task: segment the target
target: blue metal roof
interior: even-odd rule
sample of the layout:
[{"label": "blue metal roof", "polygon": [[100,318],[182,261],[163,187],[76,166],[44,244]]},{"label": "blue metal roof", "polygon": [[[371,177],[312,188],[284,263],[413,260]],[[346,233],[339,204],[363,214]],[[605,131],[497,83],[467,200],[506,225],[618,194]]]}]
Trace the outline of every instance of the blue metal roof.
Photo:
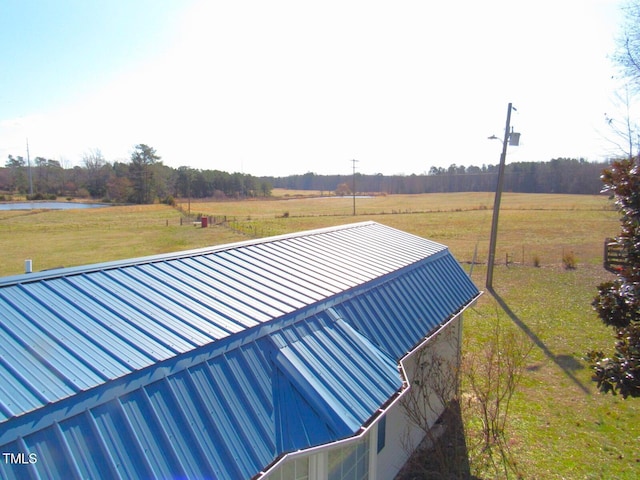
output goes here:
[{"label": "blue metal roof", "polygon": [[354,434],[402,385],[397,369],[399,359],[418,342],[475,298],[479,292],[444,246],[370,221],[351,225],[174,254],[6,278],[0,281],[0,443],[3,452],[36,452],[42,461],[29,466],[0,464],[0,478],[93,476],[107,472],[114,477],[250,478],[286,452],[334,441]]}]

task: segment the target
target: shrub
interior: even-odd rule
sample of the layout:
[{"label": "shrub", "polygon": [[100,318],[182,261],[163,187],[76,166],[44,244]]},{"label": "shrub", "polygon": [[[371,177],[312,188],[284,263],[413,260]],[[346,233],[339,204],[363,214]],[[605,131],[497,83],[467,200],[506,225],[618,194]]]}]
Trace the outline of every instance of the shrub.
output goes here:
[{"label": "shrub", "polygon": [[564,252],[562,258],[562,262],[566,270],[572,270],[577,268],[577,261],[575,256],[573,252],[569,251],[570,252]]}]

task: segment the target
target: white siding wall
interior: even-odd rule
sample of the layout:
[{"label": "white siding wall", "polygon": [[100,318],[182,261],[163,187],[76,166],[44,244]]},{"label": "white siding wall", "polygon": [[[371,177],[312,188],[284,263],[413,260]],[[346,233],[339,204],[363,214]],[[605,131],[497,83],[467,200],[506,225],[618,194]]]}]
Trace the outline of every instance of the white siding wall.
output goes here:
[{"label": "white siding wall", "polygon": [[[407,416],[404,407],[399,402],[386,412],[386,446],[378,455],[377,474],[377,480],[390,480],[394,478],[413,452],[424,438],[425,434],[423,429],[412,423]],[[460,316],[452,321],[436,338],[428,342],[426,347],[434,350],[442,357],[454,362],[457,366],[459,353],[458,348],[462,321]],[[417,367],[417,355],[415,354],[405,359],[403,364],[408,378],[413,381]],[[441,405],[437,412],[427,415],[429,426],[432,426],[443,412],[443,408]]]}]

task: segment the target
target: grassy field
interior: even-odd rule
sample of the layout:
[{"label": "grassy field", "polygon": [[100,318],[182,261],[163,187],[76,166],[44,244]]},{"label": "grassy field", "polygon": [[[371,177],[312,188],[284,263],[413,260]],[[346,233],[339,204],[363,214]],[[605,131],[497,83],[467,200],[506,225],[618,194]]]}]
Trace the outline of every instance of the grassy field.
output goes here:
[{"label": "grassy field", "polygon": [[[597,284],[610,276],[601,266],[603,239],[618,232],[618,216],[604,196],[504,194],[502,204],[494,280],[496,296],[487,293],[465,316],[464,336],[479,339],[496,319],[523,333],[534,345],[521,385],[513,401],[508,436],[522,478],[581,479],[639,478],[640,472],[640,400],[601,395],[596,390],[583,357],[590,349],[612,350],[612,332],[601,325],[590,306]],[[435,194],[411,196],[385,196],[356,200],[357,217],[352,215],[352,198],[304,198],[278,191],[278,199],[262,201],[191,203],[191,212],[228,218],[229,225],[198,229],[182,219],[178,210],[165,206],[112,207],[92,210],[0,212],[0,276],[22,273],[26,257],[34,260],[34,270],[127,258],[244,240],[251,236],[264,236],[366,220],[372,220],[446,244],[469,272],[472,259],[476,258],[472,277],[481,290],[484,286],[493,197],[487,193]],[[573,251],[578,267],[570,271],[563,268],[562,255]],[[478,472],[480,478],[492,478],[488,473]]]}]

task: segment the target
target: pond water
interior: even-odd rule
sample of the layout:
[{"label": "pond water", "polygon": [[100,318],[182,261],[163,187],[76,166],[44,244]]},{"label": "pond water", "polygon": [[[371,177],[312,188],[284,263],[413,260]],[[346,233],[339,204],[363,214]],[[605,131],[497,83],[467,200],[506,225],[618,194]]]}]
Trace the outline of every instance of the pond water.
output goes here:
[{"label": "pond water", "polygon": [[[346,195],[342,196],[336,195],[332,195],[330,196],[312,197],[310,198],[317,199],[352,199],[355,197],[352,195]],[[374,196],[366,195],[356,195],[355,198],[358,199],[368,199],[375,198]]]},{"label": "pond water", "polygon": [[25,210],[48,209],[58,210],[75,209],[97,208],[109,206],[107,204],[91,203],[61,202],[51,201],[35,201],[33,202],[22,202],[0,203],[0,211],[7,210]]}]

